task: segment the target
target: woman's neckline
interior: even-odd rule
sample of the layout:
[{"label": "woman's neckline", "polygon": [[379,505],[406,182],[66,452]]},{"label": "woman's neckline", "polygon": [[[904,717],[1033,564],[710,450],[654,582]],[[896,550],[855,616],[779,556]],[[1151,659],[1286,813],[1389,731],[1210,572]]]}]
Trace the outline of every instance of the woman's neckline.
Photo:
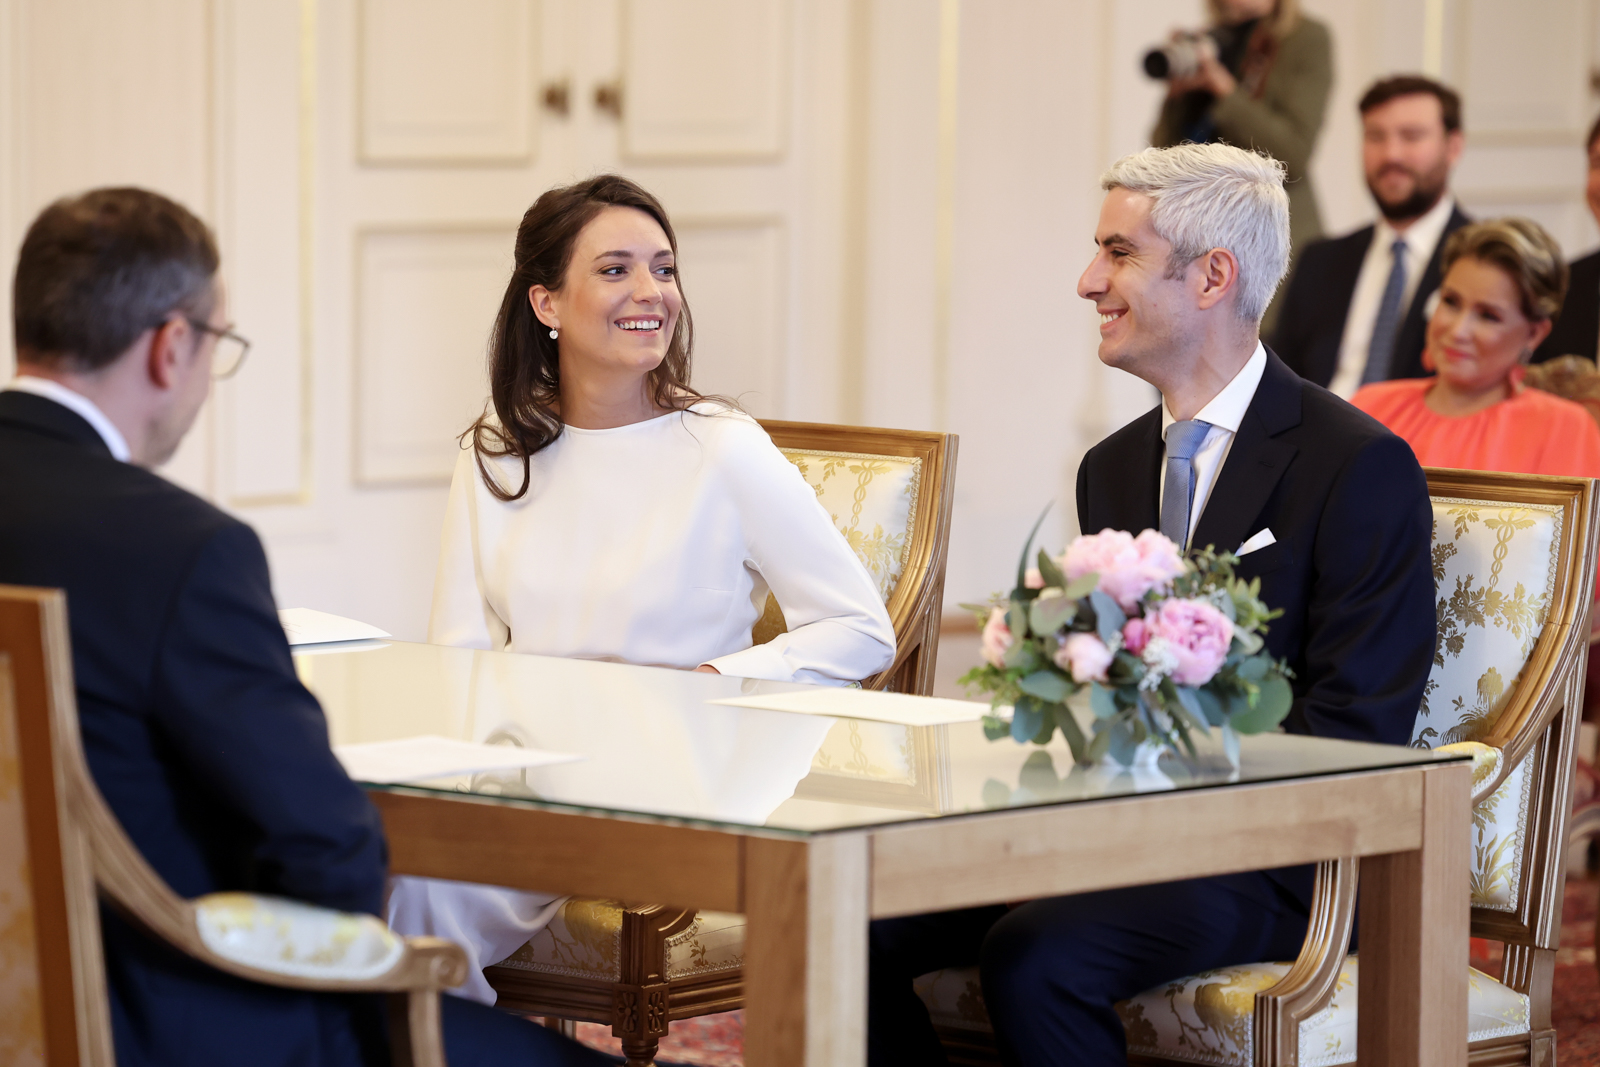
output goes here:
[{"label": "woman's neckline", "polygon": [[586,436],[599,436],[619,434],[651,426],[673,416],[682,414],[685,409],[666,412],[635,422],[613,427],[599,428],[584,428],[567,424],[563,424],[563,432]]}]

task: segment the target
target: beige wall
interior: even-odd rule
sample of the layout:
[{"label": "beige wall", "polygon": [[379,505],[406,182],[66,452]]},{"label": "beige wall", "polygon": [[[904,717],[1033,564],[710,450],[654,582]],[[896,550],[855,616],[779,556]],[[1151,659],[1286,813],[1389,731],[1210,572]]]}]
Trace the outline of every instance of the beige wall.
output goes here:
[{"label": "beige wall", "polygon": [[[1002,586],[1033,516],[1054,499],[1048,543],[1073,528],[1072,480],[1082,450],[1153,402],[1146,386],[1097,364],[1094,313],[1074,294],[1098,206],[1097,173],[1116,156],[1142,146],[1161,91],[1137,70],[1140,51],[1172,27],[1200,21],[1200,0],[507,0],[0,0],[0,242],[8,262],[27,220],[54,195],[100,183],[139,182],[183,199],[218,226],[239,329],[257,343],[245,372],[221,388],[169,473],[258,526],[268,543],[280,601],[358,616],[415,639],[424,628],[453,437],[482,402],[482,351],[519,215],[543,187],[602,169],[622,169],[659,193],[680,224],[685,284],[703,331],[697,385],[742,395],[756,414],[956,430],[963,441],[948,594],[953,604]],[[1594,0],[1307,0],[1335,30],[1337,84],[1315,170],[1329,227],[1345,231],[1370,217],[1356,162],[1355,96],[1378,73],[1431,66],[1465,86],[1470,140],[1458,187],[1470,211],[1533,213],[1576,252],[1596,240],[1581,198],[1581,132],[1593,110]],[[594,87],[617,80],[625,87],[620,119],[593,106]],[[539,105],[545,85],[569,84],[571,112],[562,117]]]}]

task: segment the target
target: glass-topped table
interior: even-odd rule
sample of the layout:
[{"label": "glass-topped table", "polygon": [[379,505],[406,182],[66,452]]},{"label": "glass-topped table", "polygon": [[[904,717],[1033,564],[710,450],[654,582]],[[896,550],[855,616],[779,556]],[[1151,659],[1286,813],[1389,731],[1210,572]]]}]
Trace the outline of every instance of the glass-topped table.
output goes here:
[{"label": "glass-topped table", "polygon": [[1418,750],[1274,734],[1243,738],[1237,771],[1214,749],[1191,761],[1167,757],[1148,768],[1076,767],[1060,739],[1045,747],[987,740],[978,721],[919,727],[730,706],[712,701],[810,688],[662,669],[392,643],[297,655],[300,676],[324,704],[335,745],[432,735],[576,754],[578,762],[368,789],[385,817],[396,872],[744,913],[749,917],[745,971],[747,1063],[852,1065],[863,1062],[865,933],[871,918],[1363,855],[1361,1048],[1395,1050],[1370,1062],[1422,1062],[1404,1051],[1466,1044],[1465,983],[1458,1008],[1421,961],[1464,954],[1467,935],[1467,765]]}]

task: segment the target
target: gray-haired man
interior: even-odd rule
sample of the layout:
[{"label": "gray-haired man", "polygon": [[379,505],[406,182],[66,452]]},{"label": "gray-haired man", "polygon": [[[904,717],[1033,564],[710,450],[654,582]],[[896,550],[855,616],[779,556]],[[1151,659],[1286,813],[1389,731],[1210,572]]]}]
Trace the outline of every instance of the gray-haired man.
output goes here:
[{"label": "gray-haired man", "polygon": [[[1078,470],[1077,501],[1081,530],[1157,528],[1181,544],[1241,552],[1240,576],[1261,579],[1261,598],[1284,614],[1272,623],[1266,646],[1294,669],[1295,702],[1284,727],[1291,732],[1394,744],[1407,744],[1432,661],[1435,626],[1430,558],[1431,512],[1423,475],[1406,443],[1325,390],[1298,377],[1258,341],[1259,320],[1288,262],[1288,211],[1281,164],[1225,145],[1182,145],[1129,155],[1108,170],[1094,256],[1077,289],[1102,315],[1100,359],[1158,387],[1164,403],[1092,448]],[[1113,1004],[1163,982],[1218,966],[1297,956],[1307,927],[1311,869],[1289,867],[874,923],[869,1015],[869,1063],[880,1065],[946,1062],[909,980],[936,967],[978,964],[1003,1060],[1009,1064],[1123,1065],[1128,1047]]]}]

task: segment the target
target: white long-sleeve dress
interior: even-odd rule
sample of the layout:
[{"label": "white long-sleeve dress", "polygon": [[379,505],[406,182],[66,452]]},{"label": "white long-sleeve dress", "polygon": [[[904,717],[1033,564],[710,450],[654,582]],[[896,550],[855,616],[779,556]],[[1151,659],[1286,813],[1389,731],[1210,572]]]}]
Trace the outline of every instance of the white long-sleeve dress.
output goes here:
[{"label": "white long-sleeve dress", "polygon": [[[565,427],[557,440],[532,457],[529,491],[517,501],[500,501],[486,487],[471,449],[462,451],[451,484],[429,631],[429,641],[457,646],[690,669],[706,663],[727,675],[769,680],[840,684],[874,675],[892,662],[895,635],[876,586],[799,473],[752,418],[709,401],[695,408],[604,431]],[[407,935],[434,934],[462,942],[473,957],[463,995],[494,1002],[480,969],[510,955],[548,922],[561,902],[552,895],[397,876],[390,894],[390,925]],[[763,612],[769,589],[781,604],[789,631],[762,646],[751,646],[751,628]],[[522,481],[521,461],[502,457],[487,464],[502,486],[514,490]]]}]

